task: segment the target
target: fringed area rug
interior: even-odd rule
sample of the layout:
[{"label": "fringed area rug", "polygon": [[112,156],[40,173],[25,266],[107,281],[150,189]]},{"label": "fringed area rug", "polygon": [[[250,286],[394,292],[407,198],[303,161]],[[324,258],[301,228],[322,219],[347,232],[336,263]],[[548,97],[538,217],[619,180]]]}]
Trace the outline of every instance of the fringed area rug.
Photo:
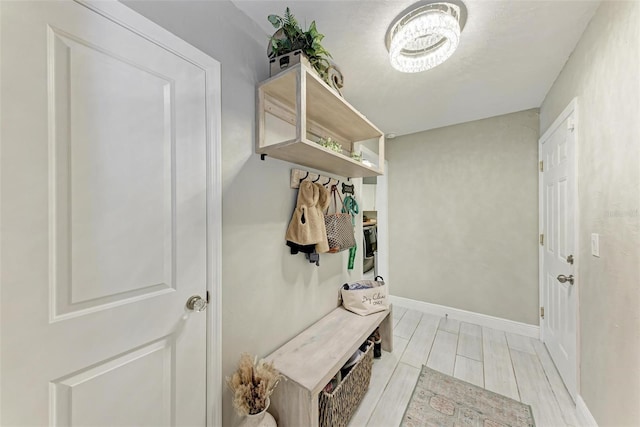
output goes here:
[{"label": "fringed area rug", "polygon": [[535,425],[530,406],[506,397],[423,366],[422,370],[403,418],[401,426],[410,427],[424,426],[431,427],[534,427]]}]

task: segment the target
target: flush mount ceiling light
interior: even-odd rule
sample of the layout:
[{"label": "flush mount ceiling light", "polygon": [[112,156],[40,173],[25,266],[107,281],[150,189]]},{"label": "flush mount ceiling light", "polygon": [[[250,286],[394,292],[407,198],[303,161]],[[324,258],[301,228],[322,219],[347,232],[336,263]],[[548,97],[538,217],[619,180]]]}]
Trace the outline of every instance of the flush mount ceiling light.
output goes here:
[{"label": "flush mount ceiling light", "polygon": [[466,22],[467,11],[462,1],[430,1],[416,3],[398,16],[390,26],[386,35],[386,43],[390,58],[391,65],[400,72],[414,73],[430,69],[442,63],[450,57],[458,46],[460,34]]}]

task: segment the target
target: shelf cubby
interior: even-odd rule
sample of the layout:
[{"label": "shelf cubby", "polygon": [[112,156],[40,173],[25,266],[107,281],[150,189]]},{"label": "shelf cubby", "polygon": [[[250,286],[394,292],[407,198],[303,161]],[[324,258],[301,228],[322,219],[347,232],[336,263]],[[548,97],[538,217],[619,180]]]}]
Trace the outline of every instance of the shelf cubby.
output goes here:
[{"label": "shelf cubby", "polygon": [[[355,178],[382,175],[384,171],[384,134],[373,124],[319,77],[305,60],[261,83],[258,87],[257,102],[257,134],[256,149],[257,153],[346,177]],[[365,143],[376,145],[380,163],[369,165],[351,158],[350,153],[359,151],[359,145]],[[343,152],[339,153],[322,146],[316,141],[329,137],[342,145]]]}]

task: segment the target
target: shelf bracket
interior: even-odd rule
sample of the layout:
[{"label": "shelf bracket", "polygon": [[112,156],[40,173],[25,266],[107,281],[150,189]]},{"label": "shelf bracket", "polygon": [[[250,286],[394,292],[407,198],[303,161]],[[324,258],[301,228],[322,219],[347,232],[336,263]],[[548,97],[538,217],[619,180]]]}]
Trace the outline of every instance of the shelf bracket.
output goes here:
[{"label": "shelf bracket", "polygon": [[260,153],[260,157],[262,161],[264,161],[267,155],[268,154],[263,154],[265,153],[261,154]]}]

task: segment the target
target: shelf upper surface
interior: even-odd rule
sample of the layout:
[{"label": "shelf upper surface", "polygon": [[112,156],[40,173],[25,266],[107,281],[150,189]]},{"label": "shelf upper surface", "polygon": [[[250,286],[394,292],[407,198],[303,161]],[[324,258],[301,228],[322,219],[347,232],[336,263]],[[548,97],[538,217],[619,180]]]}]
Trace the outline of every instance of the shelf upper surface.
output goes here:
[{"label": "shelf upper surface", "polygon": [[383,133],[363,115],[323,82],[315,72],[301,64],[297,64],[291,68],[272,77],[259,85],[259,90],[279,100],[294,110],[297,103],[297,87],[296,82],[298,77],[304,74],[306,81],[306,110],[307,118],[325,127],[333,129],[339,134],[349,138],[351,142],[381,137]]}]

